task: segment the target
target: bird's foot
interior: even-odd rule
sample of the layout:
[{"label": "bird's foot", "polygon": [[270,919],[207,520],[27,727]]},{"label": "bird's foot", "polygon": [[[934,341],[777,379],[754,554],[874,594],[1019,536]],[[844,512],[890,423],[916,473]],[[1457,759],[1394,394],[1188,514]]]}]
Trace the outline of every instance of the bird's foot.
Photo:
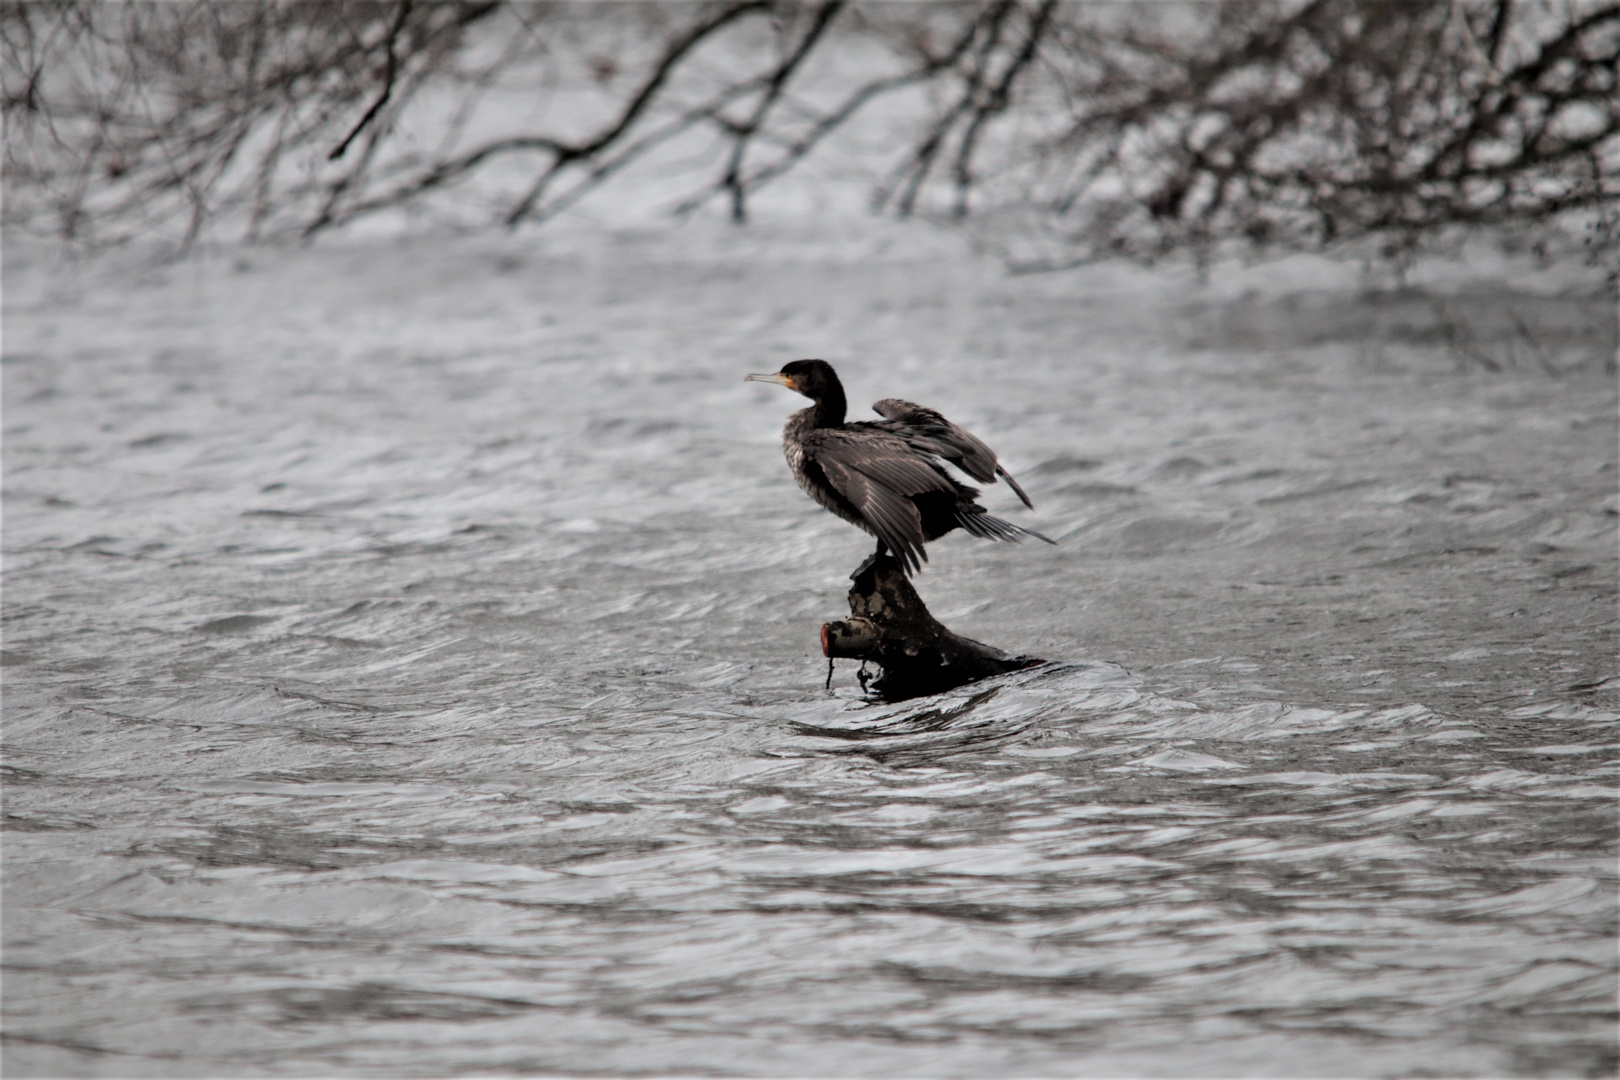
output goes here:
[{"label": "bird's foot", "polygon": [[850,580],[857,581],[865,574],[872,569],[885,552],[881,551],[875,551],[865,559],[850,576]]}]

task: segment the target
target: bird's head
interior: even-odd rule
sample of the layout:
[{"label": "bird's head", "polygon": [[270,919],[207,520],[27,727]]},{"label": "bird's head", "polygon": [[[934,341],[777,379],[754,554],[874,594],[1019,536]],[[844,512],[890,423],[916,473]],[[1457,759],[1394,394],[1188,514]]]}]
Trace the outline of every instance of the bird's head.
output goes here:
[{"label": "bird's head", "polygon": [[847,406],[844,390],[838,377],[831,365],[820,359],[795,360],[783,366],[779,372],[772,374],[749,374],[744,381],[760,381],[777,383],[814,400],[813,421],[815,427],[836,427],[844,423]]},{"label": "bird's head", "polygon": [[776,374],[748,374],[744,380],[777,383],[819,402],[836,396],[841,400],[843,395],[841,383],[831,365],[820,359],[795,360],[783,366]]}]

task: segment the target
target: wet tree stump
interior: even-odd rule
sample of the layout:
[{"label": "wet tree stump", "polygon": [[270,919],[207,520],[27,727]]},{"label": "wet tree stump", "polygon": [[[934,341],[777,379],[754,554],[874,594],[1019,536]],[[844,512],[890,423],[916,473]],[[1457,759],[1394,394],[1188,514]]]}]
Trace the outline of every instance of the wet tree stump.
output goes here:
[{"label": "wet tree stump", "polygon": [[868,687],[885,700],[895,701],[946,691],[976,680],[1042,664],[1045,660],[1024,656],[1013,657],[994,647],[957,635],[934,619],[893,556],[885,555],[871,562],[855,577],[849,596],[851,618],[823,624],[821,631],[822,650],[826,657],[856,659],[876,663],[883,671]]}]

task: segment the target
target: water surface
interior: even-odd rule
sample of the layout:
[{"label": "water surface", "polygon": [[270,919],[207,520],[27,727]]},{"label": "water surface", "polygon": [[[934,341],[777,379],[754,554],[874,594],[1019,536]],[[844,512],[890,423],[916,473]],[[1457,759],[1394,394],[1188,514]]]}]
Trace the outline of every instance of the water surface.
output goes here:
[{"label": "water surface", "polygon": [[[1441,351],[1189,342],[1153,277],[1013,280],[968,257],[882,247],[674,248],[629,236],[619,248],[497,258],[471,242],[424,250],[360,244],[144,269],[8,257],[5,392],[5,1064],[8,1075],[432,1075],[491,1072],[898,1076],[1611,1075],[1615,1062],[1615,771],[1612,379],[1571,353],[1568,375],[1460,373]],[[995,444],[1041,508],[1027,519],[1004,489],[991,505],[1064,540],[1055,550],[941,541],[918,588],[953,629],[1055,662],[939,697],[886,706],[863,701],[847,662],[826,692],[816,627],[843,612],[844,580],[869,543],[794,489],[774,441],[794,397],[740,376],[816,353],[839,361],[857,402],[898,393],[939,407]]]}]

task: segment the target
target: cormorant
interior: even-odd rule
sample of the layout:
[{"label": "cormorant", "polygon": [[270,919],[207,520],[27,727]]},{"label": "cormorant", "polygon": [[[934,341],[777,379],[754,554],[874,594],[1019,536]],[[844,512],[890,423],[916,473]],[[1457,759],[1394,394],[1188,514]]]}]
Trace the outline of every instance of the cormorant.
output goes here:
[{"label": "cormorant", "polygon": [[791,470],[801,487],[823,507],[876,536],[876,552],[852,577],[856,577],[885,552],[893,552],[908,575],[928,559],[924,545],[958,527],[984,539],[1019,542],[1030,536],[1055,544],[1049,537],[992,516],[975,501],[980,490],[954,480],[942,466],[947,462],[983,483],[1002,478],[1031,510],[1032,502],[986,444],[931,409],[891,397],[872,406],[884,420],[845,422],[846,396],[833,367],[821,359],[791,361],[775,374],[749,374],[744,381],[775,382],[814,400],[814,407],[792,414],[783,431],[783,447]]}]

